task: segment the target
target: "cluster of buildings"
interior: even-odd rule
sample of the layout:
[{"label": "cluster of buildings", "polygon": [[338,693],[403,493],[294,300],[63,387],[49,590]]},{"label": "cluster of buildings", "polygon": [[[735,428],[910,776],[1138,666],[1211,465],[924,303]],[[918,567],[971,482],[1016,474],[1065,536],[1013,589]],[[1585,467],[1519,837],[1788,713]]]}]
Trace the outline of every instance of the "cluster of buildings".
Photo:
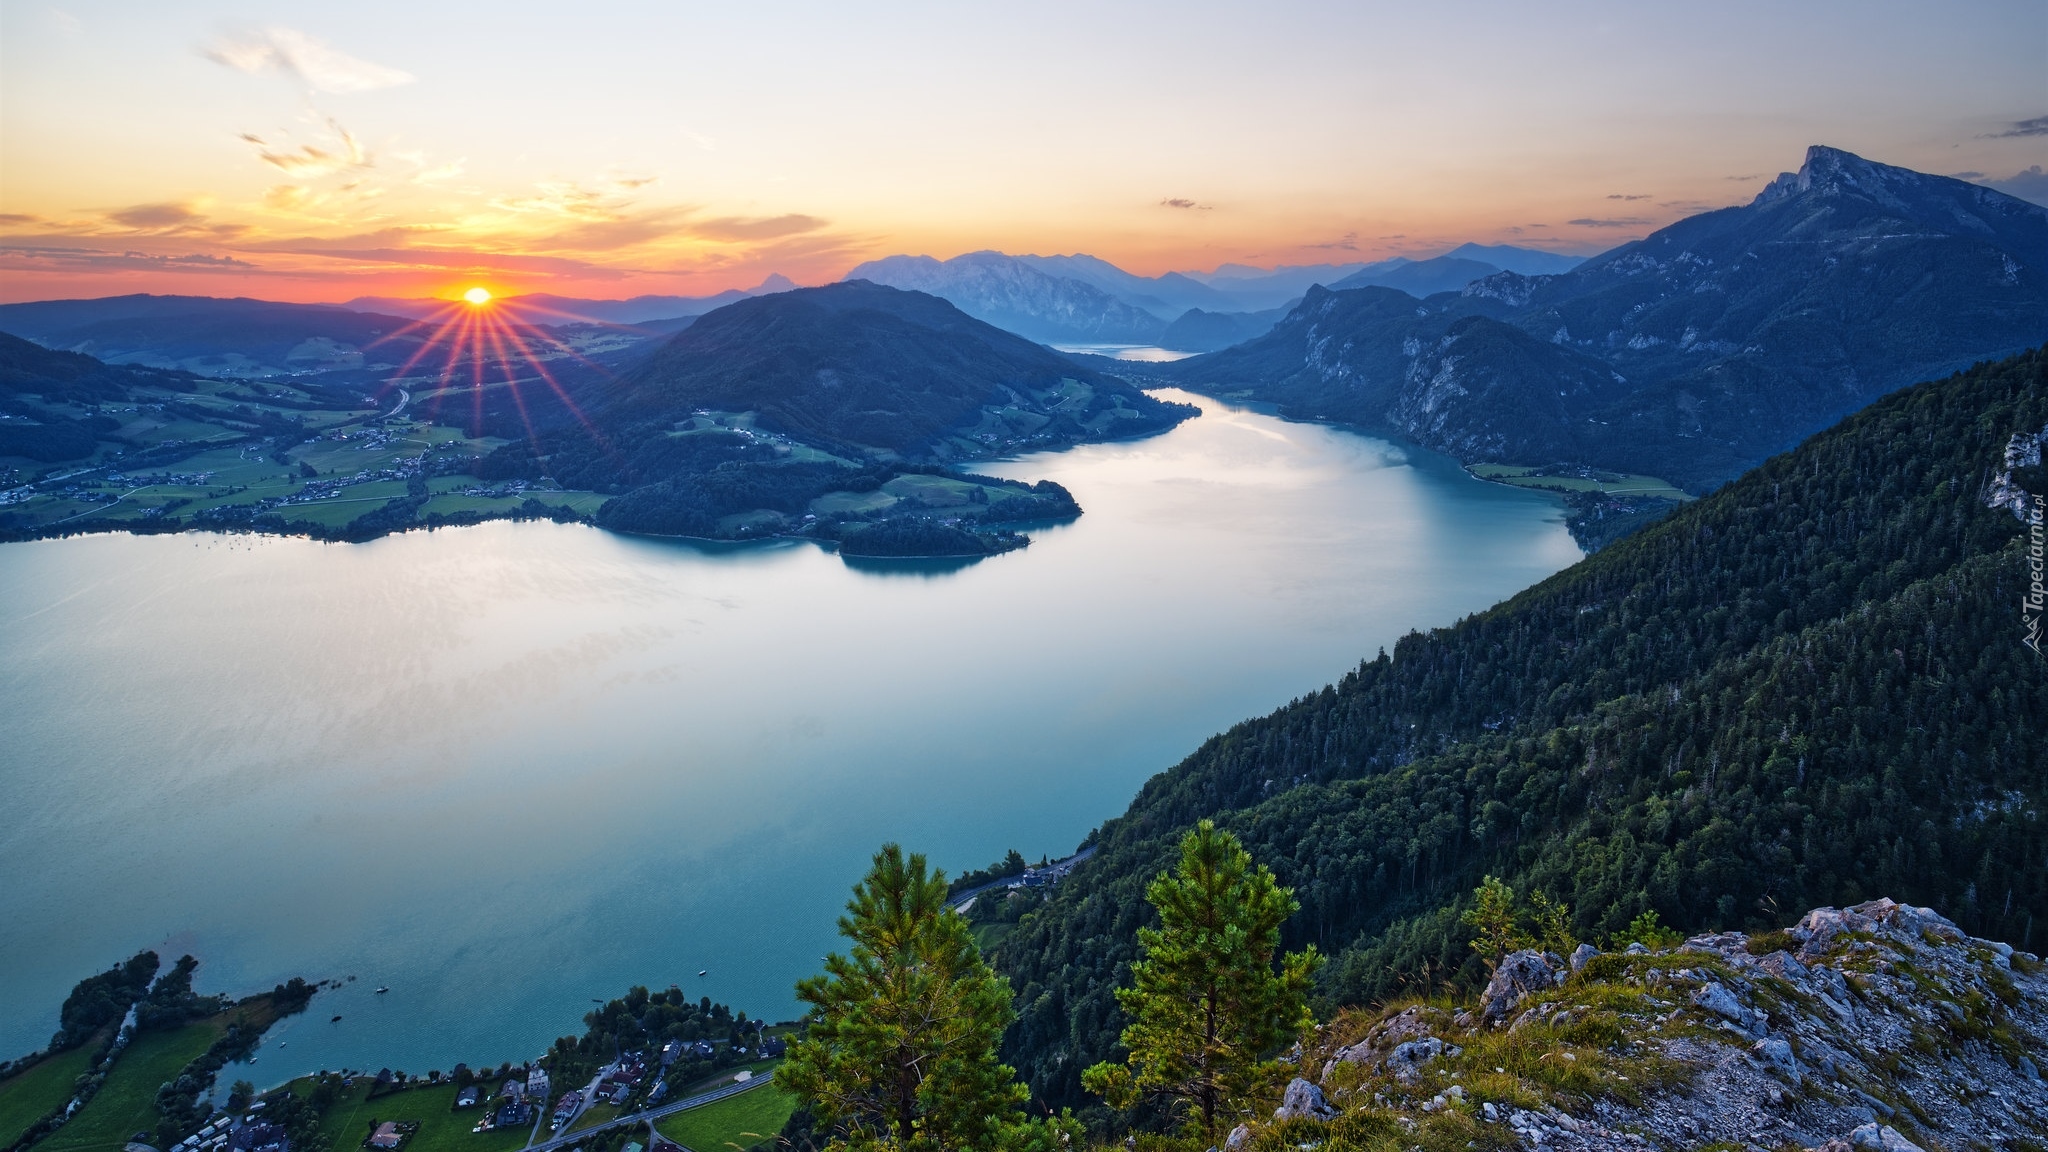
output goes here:
[{"label": "cluster of buildings", "polygon": [[623,1056],[598,1080],[592,1100],[604,1100],[616,1106],[624,1104],[635,1088],[647,1077],[647,1061],[644,1053],[634,1052]]},{"label": "cluster of buildings", "polygon": [[[473,1130],[479,1133],[501,1128],[525,1127],[532,1123],[538,1109],[545,1105],[552,1084],[547,1072],[539,1066],[516,1070],[501,1084],[495,1098],[495,1103]],[[457,1109],[479,1106],[485,1101],[480,1086],[472,1085],[459,1092],[456,1102]]]},{"label": "cluster of buildings", "polygon": [[224,1113],[216,1117],[194,1134],[173,1146],[172,1152],[290,1152],[289,1142],[282,1127],[264,1121],[260,1115],[265,1106],[261,1101],[252,1105],[247,1113],[239,1117]]}]

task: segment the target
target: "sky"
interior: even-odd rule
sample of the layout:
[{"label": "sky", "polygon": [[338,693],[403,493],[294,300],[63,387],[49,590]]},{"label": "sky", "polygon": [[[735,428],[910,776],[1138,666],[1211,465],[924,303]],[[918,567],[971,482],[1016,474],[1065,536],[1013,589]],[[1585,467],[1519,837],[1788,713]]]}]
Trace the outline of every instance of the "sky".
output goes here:
[{"label": "sky", "polygon": [[0,301],[154,292],[333,302],[364,295],[455,296],[467,287],[603,298],[745,289],[776,273],[815,285],[888,253],[1088,252],[1139,273],[1430,256],[1469,240],[1589,255],[1704,209],[1745,202],[1815,142],[2048,200],[2048,7],[2037,0],[1941,3],[1234,3],[937,3],[443,2],[0,0]]}]

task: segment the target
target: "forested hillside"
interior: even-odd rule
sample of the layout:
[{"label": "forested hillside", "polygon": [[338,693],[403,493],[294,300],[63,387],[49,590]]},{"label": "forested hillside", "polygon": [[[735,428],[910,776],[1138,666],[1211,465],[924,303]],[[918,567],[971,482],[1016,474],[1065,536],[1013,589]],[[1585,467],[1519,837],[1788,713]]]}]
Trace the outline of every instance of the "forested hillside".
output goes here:
[{"label": "forested hillside", "polygon": [[[1447,979],[1470,986],[1482,973],[1457,914],[1487,872],[1569,903],[1579,936],[1617,931],[1646,909],[1682,930],[1777,925],[1788,911],[1885,895],[1946,908],[1969,932],[2034,948],[2048,933],[2048,842],[2040,814],[2048,784],[2048,667],[2022,642],[2025,531],[2011,513],[1984,503],[2012,436],[2048,427],[2048,354],[2041,350],[1895,393],[1704,499],[1487,612],[1428,634],[1413,634],[1334,685],[1221,735],[1147,784],[1126,815],[1099,830],[1099,851],[995,952],[1019,992],[1020,1015],[1005,1052],[1045,1101],[1079,1103],[1078,1071],[1110,1055],[1121,1021],[1111,990],[1126,981],[1148,880],[1169,865],[1177,837],[1200,817],[1215,816],[1296,891],[1303,908],[1287,926],[1288,947],[1312,942],[1331,955],[1318,991],[1328,1003],[1366,1002]],[[2039,467],[2012,477],[2023,489],[2048,491]]]}]

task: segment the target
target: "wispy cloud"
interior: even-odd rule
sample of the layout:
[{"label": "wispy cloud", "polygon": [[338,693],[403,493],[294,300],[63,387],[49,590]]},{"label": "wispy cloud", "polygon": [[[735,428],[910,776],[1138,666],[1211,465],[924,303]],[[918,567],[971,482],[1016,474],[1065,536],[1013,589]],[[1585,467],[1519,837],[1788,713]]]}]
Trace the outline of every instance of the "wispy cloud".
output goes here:
[{"label": "wispy cloud", "polygon": [[1581,218],[1569,220],[1567,223],[1573,226],[1596,228],[1625,228],[1646,226],[1653,222],[1649,219],[1640,217],[1612,217],[1610,218]]},{"label": "wispy cloud", "polygon": [[1650,199],[1650,194],[1609,194],[1605,198],[1609,200],[1626,201],[1634,201]]},{"label": "wispy cloud", "polygon": [[105,249],[26,245],[0,245],[0,265],[23,270],[79,269],[249,273],[258,270],[259,266],[235,257],[199,253],[160,255],[136,251],[117,252]]},{"label": "wispy cloud", "polygon": [[203,222],[204,216],[189,204],[171,202],[139,205],[107,212],[107,218],[117,224],[137,230],[148,231],[169,231],[193,226]]},{"label": "wispy cloud", "polygon": [[1200,203],[1192,199],[1175,197],[1163,199],[1159,202],[1160,206],[1174,209],[1189,210],[1211,210],[1213,206]]},{"label": "wispy cloud", "polygon": [[2048,115],[2011,122],[2004,131],[1985,134],[1981,137],[1989,139],[2023,137],[2048,136]]},{"label": "wispy cloud", "polygon": [[1336,240],[1317,243],[1305,244],[1304,248],[1324,250],[1333,250],[1354,251],[1358,249],[1358,235],[1354,232],[1348,232]]},{"label": "wispy cloud", "polygon": [[588,187],[573,181],[552,181],[536,185],[536,191],[528,195],[499,197],[490,202],[493,208],[517,214],[540,214],[564,217],[606,219],[614,217],[626,206],[607,190]]},{"label": "wispy cloud", "polygon": [[312,178],[340,171],[373,167],[374,160],[353,135],[336,120],[328,118],[329,137],[317,143],[303,144],[293,147],[287,143],[276,143],[251,133],[242,133],[240,138],[253,146],[262,161],[295,178]]},{"label": "wispy cloud", "polygon": [[387,88],[411,83],[415,79],[411,74],[350,55],[294,29],[270,27],[221,38],[201,50],[203,55],[223,65],[251,74],[274,70],[297,78],[316,91],[339,94]]},{"label": "wispy cloud", "polygon": [[2009,177],[1998,179],[1987,178],[1981,173],[1957,174],[1958,178],[1969,179],[2008,194],[2037,204],[2048,205],[2048,172],[2039,165],[2033,165]]},{"label": "wispy cloud", "polygon": [[693,235],[718,241],[763,241],[816,231],[826,226],[826,221],[804,214],[787,214],[779,216],[759,218],[724,217],[692,222],[686,228]]},{"label": "wispy cloud", "polygon": [[248,224],[212,221],[194,204],[183,202],[157,202],[136,205],[104,211],[94,220],[79,222],[65,229],[76,233],[101,234],[111,231],[150,236],[181,237],[204,237],[222,241],[232,241],[247,234],[251,230]]},{"label": "wispy cloud", "polygon": [[507,273],[609,280],[625,279],[629,271],[567,257],[482,252],[463,248],[343,248],[320,245],[293,247],[270,245],[266,251],[402,269],[454,269],[478,274]]}]

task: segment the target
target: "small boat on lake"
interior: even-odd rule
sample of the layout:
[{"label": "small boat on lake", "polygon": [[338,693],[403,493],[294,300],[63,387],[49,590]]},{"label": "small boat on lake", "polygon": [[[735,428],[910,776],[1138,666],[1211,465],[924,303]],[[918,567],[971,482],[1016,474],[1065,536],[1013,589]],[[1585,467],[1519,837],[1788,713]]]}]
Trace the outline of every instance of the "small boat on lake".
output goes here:
[{"label": "small boat on lake", "polygon": [[388,986],[381,986],[374,990],[376,994],[384,994],[389,992],[390,990]]}]

